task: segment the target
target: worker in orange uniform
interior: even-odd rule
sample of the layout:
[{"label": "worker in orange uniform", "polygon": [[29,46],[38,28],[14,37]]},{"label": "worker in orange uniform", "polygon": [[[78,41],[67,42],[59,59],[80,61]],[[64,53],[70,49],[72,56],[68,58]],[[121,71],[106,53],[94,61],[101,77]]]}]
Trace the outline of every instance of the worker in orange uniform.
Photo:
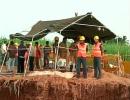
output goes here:
[{"label": "worker in orange uniform", "polygon": [[80,76],[80,69],[82,63],[83,71],[83,77],[86,78],[87,78],[87,61],[86,60],[88,48],[88,44],[86,43],[85,42],[85,37],[84,36],[80,36],[79,38],[79,42],[77,44],[77,50],[78,48],[77,53],[77,63],[76,61],[77,65],[76,63],[77,78],[81,77]]},{"label": "worker in orange uniform", "polygon": [[101,60],[103,53],[103,48],[102,43],[99,42],[99,36],[94,36],[94,43],[92,51],[92,55],[94,58],[93,57],[94,71],[94,77],[98,79],[101,78]]}]

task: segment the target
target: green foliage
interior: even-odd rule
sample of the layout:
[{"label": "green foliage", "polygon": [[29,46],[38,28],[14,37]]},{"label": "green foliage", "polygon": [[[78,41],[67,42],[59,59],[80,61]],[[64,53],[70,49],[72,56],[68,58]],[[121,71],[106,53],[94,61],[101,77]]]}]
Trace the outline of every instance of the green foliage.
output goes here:
[{"label": "green foliage", "polygon": [[6,38],[2,38],[1,36],[0,40],[0,44],[1,46],[4,42],[8,43],[9,40]]},{"label": "green foliage", "polygon": [[36,42],[37,42],[41,45],[45,45],[46,41],[45,39],[40,39],[36,41],[33,41],[33,46],[35,43]]},{"label": "green foliage", "polygon": [[122,41],[124,42],[120,41],[119,41],[118,45],[116,42],[110,42],[104,43],[104,50],[105,50],[107,54],[118,54],[119,51],[119,53],[122,57],[124,60],[130,60],[130,56],[129,58],[130,52],[130,45],[126,42]]},{"label": "green foliage", "polygon": [[119,43],[128,43],[127,37],[125,36],[121,36],[123,37],[119,37],[106,41],[108,43],[117,43],[117,39]]},{"label": "green foliage", "polygon": [[[19,44],[21,40],[17,39],[17,38],[9,40],[10,39],[4,38],[0,38],[0,44],[1,46],[4,42],[5,40],[7,44],[8,43],[10,42],[8,41],[14,41],[14,43],[18,43]],[[38,41],[37,39],[37,43],[38,42],[40,43],[38,44],[45,45],[46,40],[44,39],[40,39]],[[32,41],[24,41],[26,45],[27,44],[31,42]],[[33,42],[33,46],[35,44],[36,40],[35,42],[34,40]],[[50,43],[51,45],[51,42]]]}]

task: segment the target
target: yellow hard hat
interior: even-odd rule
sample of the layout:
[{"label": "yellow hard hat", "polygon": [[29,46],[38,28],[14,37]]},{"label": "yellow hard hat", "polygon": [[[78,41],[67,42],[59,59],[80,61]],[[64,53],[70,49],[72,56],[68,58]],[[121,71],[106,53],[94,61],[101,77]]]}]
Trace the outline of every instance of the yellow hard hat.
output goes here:
[{"label": "yellow hard hat", "polygon": [[85,37],[84,36],[80,36],[79,40],[82,40],[80,41],[85,40]]},{"label": "yellow hard hat", "polygon": [[15,46],[18,46],[20,44],[16,43],[15,42]]},{"label": "yellow hard hat", "polygon": [[94,40],[99,40],[99,36],[94,36]]}]

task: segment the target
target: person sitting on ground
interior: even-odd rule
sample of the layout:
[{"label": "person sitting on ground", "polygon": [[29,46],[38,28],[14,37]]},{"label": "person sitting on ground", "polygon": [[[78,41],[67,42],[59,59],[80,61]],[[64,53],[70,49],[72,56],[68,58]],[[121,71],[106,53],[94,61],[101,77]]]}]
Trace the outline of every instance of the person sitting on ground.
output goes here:
[{"label": "person sitting on ground", "polygon": [[44,57],[44,67],[49,67],[49,55],[51,52],[51,48],[49,44],[49,41],[46,41],[46,44],[43,49]]},{"label": "person sitting on ground", "polygon": [[13,72],[14,68],[13,70],[14,67],[16,54],[17,52],[17,48],[15,46],[13,41],[11,41],[9,46],[8,49],[8,53],[9,57],[8,62],[8,72]]}]

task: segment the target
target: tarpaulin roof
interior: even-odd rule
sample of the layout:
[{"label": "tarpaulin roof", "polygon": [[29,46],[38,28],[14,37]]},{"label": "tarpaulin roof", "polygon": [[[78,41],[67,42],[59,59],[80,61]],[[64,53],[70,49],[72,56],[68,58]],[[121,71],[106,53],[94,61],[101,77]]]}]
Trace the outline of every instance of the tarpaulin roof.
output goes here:
[{"label": "tarpaulin roof", "polygon": [[[94,36],[97,35],[103,40],[106,40],[114,38],[116,35],[106,27],[92,15],[90,14],[92,13],[88,13],[85,15],[79,16],[66,19],[59,20],[47,21],[40,21],[33,26],[31,30],[27,35],[28,36],[33,35],[45,29],[50,30],[52,32],[58,32],[62,34],[64,36],[68,38],[69,38],[73,39],[78,37],[80,35],[84,35],[87,39],[88,41],[92,41]],[[41,36],[42,39],[42,36],[46,36],[44,35]],[[39,38],[36,39],[39,39],[40,37],[39,35]]]},{"label": "tarpaulin roof", "polygon": [[40,39],[46,35],[47,35],[48,32],[51,32],[49,30],[45,29],[41,31],[36,34],[31,34],[33,35],[29,34],[31,35],[26,34],[28,35],[24,35],[20,33],[11,34],[10,37],[11,39],[16,38],[20,39],[21,40],[27,41],[31,41],[33,40],[31,39],[36,40]]},{"label": "tarpaulin roof", "polygon": [[77,36],[82,35],[84,35],[87,39],[92,40],[95,35],[98,35],[102,40],[106,40],[114,38],[116,35],[105,26],[92,15],[90,14],[92,13],[88,13],[85,15],[79,16],[71,18],[59,20],[47,21],[40,21],[33,26],[31,30],[28,34],[34,34],[44,29],[48,29],[52,32],[56,32],[55,31],[60,33],[64,36],[68,38],[77,38]]},{"label": "tarpaulin roof", "polygon": [[83,16],[76,16],[78,17],[74,17],[66,19],[59,20],[47,21],[40,21],[35,24],[32,28],[30,32],[27,34],[31,35],[29,34],[34,34],[44,29],[47,29],[51,31],[52,32],[58,32],[65,27],[75,21],[82,17]]}]

